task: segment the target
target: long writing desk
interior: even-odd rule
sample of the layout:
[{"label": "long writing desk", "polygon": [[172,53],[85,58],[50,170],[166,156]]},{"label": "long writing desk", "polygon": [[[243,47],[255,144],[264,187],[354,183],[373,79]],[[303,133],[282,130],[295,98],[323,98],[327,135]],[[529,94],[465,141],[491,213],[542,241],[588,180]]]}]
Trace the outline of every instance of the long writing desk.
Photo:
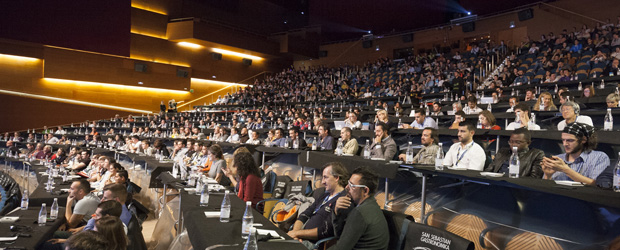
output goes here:
[{"label": "long writing desk", "polygon": [[435,175],[475,182],[485,184],[509,187],[512,188],[524,189],[569,197],[601,205],[607,207],[620,208],[620,193],[615,192],[608,190],[603,190],[597,187],[587,186],[565,186],[557,184],[551,180],[545,180],[530,178],[491,177],[481,176],[480,171],[468,170],[451,170],[447,168],[441,171],[436,171],[433,165],[400,165],[404,168],[412,171],[421,173],[426,176]]},{"label": "long writing desk", "polygon": [[[190,241],[194,249],[205,249],[212,246],[222,245],[223,249],[241,249],[246,242],[241,236],[241,231],[242,219],[245,209],[245,203],[233,193],[229,195],[231,203],[230,221],[226,223],[220,222],[219,218],[207,218],[204,213],[206,211],[219,211],[220,205],[224,196],[223,192],[211,192],[208,207],[203,207],[199,206],[199,202],[200,196],[187,193],[180,187],[176,185],[179,190],[181,215],[183,219],[182,225],[187,229]],[[295,241],[265,218],[257,210],[252,210],[254,222],[262,225],[255,228],[260,229],[275,230],[279,235],[283,236],[286,240],[272,240],[265,242],[258,242],[259,249],[301,250],[306,249],[303,245]],[[168,173],[163,173],[159,178],[169,181],[173,177]]]},{"label": "long writing desk", "polygon": [[[18,210],[8,216],[18,216],[20,219],[13,223],[4,223],[0,224],[0,237],[11,237],[17,232],[21,234],[29,234],[29,237],[24,237],[20,236],[12,243],[5,243],[1,246],[10,249],[38,249],[46,240],[50,239],[55,231],[65,222],[64,213],[64,207],[59,207],[59,211],[58,218],[54,220],[49,220],[49,214],[51,203],[47,203],[48,217],[48,222],[43,226],[39,226],[37,222],[40,209],[40,206],[29,206],[28,210]],[[10,226],[13,226],[15,231],[11,231]]]},{"label": "long writing desk", "polygon": [[[68,188],[70,184],[62,182],[61,178],[54,178],[54,187],[53,194],[45,190],[45,184],[49,177],[40,174],[40,172],[45,172],[45,166],[35,162],[23,164],[23,160],[3,157],[6,170],[10,175],[23,177],[18,183],[22,189],[20,189],[23,193],[23,185],[26,185],[25,180],[34,181],[38,183],[29,195],[29,208],[26,210],[17,209],[8,216],[18,216],[19,218],[15,223],[4,223],[0,224],[0,237],[8,237],[18,233],[31,235],[27,237],[20,236],[14,243],[7,244],[6,247],[11,247],[27,249],[36,249],[42,245],[65,221],[64,214],[64,207],[68,194],[59,192],[59,189]],[[58,199],[59,211],[58,218],[52,221],[48,219],[48,221],[44,227],[37,224],[38,215],[42,203],[46,203],[49,218],[50,210],[55,197]],[[23,176],[25,172],[22,168],[27,165],[30,169],[27,171],[30,173]],[[29,176],[35,176],[35,180],[30,180]],[[14,227],[14,232],[9,228],[12,224]]]}]

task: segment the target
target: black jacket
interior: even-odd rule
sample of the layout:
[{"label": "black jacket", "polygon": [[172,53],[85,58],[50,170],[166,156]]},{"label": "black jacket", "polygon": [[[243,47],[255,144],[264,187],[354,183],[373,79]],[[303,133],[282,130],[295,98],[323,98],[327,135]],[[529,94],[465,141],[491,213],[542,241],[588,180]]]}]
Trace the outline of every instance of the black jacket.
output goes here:
[{"label": "black jacket", "polygon": [[[532,148],[519,154],[520,166],[519,177],[542,178],[543,172],[540,164],[544,156],[544,152],[538,149]],[[503,163],[509,161],[512,154],[512,151],[508,148],[503,148],[496,154],[495,158],[489,166],[484,169],[484,171],[489,172],[499,172]]]}]

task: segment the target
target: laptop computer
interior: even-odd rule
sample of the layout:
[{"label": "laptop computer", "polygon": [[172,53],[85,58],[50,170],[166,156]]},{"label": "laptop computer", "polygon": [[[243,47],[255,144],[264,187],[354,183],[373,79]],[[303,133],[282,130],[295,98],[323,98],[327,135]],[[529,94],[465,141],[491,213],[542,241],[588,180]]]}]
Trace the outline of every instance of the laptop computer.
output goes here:
[{"label": "laptop computer", "polygon": [[343,128],[344,126],[345,128],[345,121],[334,121],[334,126],[336,130],[339,130]]}]

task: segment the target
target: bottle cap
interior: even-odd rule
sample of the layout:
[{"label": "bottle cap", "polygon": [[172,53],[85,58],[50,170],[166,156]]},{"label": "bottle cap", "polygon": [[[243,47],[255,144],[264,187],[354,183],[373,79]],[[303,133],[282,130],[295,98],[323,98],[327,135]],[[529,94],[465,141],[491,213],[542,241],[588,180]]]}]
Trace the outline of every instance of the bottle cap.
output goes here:
[{"label": "bottle cap", "polygon": [[251,201],[246,201],[246,206],[249,205],[253,204],[252,203]]}]

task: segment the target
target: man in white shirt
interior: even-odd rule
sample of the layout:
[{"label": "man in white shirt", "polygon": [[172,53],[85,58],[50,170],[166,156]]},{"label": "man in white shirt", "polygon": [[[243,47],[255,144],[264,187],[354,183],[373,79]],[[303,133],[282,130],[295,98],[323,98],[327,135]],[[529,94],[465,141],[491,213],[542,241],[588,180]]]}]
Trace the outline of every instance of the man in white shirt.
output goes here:
[{"label": "man in white shirt", "polygon": [[61,135],[67,134],[66,133],[66,131],[60,126],[59,125],[57,129],[54,133],[54,134]]},{"label": "man in white shirt", "polygon": [[141,142],[139,138],[139,136],[135,135],[134,134],[131,138],[131,143],[129,146],[129,151],[134,152],[134,153],[141,152]]},{"label": "man in white shirt", "polygon": [[348,119],[345,120],[345,126],[350,128],[353,129],[360,129],[362,128],[362,124],[358,119],[357,115],[353,112],[350,112],[348,115]]},{"label": "man in white shirt", "polygon": [[59,140],[60,139],[56,138],[53,134],[47,134],[47,137],[46,144],[57,144]]},{"label": "man in white shirt", "polygon": [[237,131],[237,128],[233,127],[231,129],[231,134],[226,140],[226,142],[234,143],[238,143],[239,141],[239,135]]},{"label": "man in white shirt", "polygon": [[523,103],[519,103],[521,104],[517,104],[514,108],[516,119],[515,121],[510,123],[506,128],[506,130],[515,130],[522,127],[528,128],[530,130],[540,130],[540,126],[533,122],[530,122],[530,108],[527,104]]},{"label": "man in white shirt", "polygon": [[513,96],[509,98],[509,102],[510,108],[505,111],[509,113],[514,112],[514,108],[518,103],[519,105],[519,101],[517,97]]},{"label": "man in white shirt", "polygon": [[478,114],[483,111],[481,108],[477,107],[477,101],[476,97],[472,96],[471,95],[468,99],[468,105],[463,108],[463,111],[467,114]]},{"label": "man in white shirt", "polygon": [[254,131],[250,131],[251,137],[250,139],[246,141],[246,144],[250,144],[257,145],[261,143],[258,132]]},{"label": "man in white shirt", "polygon": [[561,105],[560,109],[562,115],[565,120],[564,120],[557,124],[557,130],[562,131],[566,125],[575,122],[583,123],[588,125],[593,126],[592,119],[588,116],[584,115],[580,115],[580,109],[579,105],[572,101],[568,101]]},{"label": "man in white shirt", "polygon": [[421,108],[419,108],[415,110],[414,118],[415,118],[412,124],[411,122],[411,125],[403,124],[404,128],[423,129],[429,127],[436,129],[438,129],[438,126],[434,119],[430,117],[426,117],[425,109]]},{"label": "man in white shirt", "polygon": [[475,133],[475,126],[470,123],[466,122],[460,124],[458,128],[458,133],[457,133],[459,142],[452,145],[447,153],[443,163],[444,165],[462,168],[466,168],[472,170],[482,171],[486,160],[486,155],[482,147],[473,141],[473,136]]}]

